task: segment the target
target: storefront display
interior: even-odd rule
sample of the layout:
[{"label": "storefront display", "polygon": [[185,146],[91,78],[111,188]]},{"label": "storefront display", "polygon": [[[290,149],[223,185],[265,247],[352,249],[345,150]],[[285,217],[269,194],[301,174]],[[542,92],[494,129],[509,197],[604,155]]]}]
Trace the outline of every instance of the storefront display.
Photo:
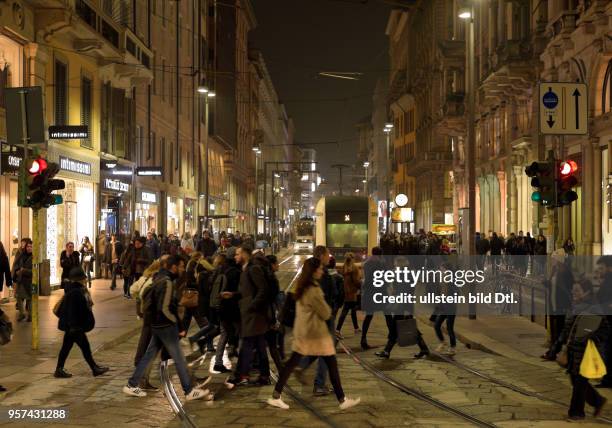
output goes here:
[{"label": "storefront display", "polygon": [[137,202],[135,208],[135,228],[143,234],[149,232],[149,231],[158,232],[158,205],[160,201],[159,193],[157,192],[142,189],[137,191]]},{"label": "storefront display", "polygon": [[168,235],[173,234],[178,236],[182,236],[184,230],[183,207],[183,200],[177,197],[167,197],[167,219],[166,232]]},{"label": "storefront display", "polygon": [[[119,235],[125,239],[130,237],[132,232],[131,224],[132,222],[132,175],[116,175],[112,173],[112,169],[107,167],[107,161],[101,161],[100,168],[100,216],[98,224],[98,231],[104,230],[107,236],[114,234]],[[127,169],[127,167],[122,166],[121,169]]]},{"label": "storefront display", "polygon": [[195,216],[195,212],[196,200],[187,198],[185,198],[184,203],[184,232],[189,232],[192,236],[196,231]]}]

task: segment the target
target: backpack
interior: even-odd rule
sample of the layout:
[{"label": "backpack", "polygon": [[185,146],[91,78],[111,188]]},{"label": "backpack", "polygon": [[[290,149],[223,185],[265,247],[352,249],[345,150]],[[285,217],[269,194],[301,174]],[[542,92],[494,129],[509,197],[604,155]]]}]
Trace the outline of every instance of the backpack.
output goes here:
[{"label": "backpack", "polygon": [[211,289],[210,302],[210,308],[220,309],[222,300],[219,294],[226,290],[227,284],[228,282],[227,277],[224,272],[219,272],[215,275]]}]

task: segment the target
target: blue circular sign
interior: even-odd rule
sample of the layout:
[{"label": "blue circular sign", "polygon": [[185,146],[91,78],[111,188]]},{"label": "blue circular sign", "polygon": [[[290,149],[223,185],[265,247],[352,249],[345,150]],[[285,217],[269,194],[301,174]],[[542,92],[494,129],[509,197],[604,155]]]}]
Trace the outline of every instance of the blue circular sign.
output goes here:
[{"label": "blue circular sign", "polygon": [[548,91],[548,92],[543,95],[542,101],[545,107],[549,109],[554,109],[558,104],[559,100],[557,95],[551,90]]}]

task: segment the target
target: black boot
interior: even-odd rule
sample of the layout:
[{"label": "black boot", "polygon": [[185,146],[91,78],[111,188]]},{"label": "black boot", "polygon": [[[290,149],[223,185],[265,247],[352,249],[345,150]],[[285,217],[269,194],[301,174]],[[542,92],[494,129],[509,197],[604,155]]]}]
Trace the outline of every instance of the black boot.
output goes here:
[{"label": "black boot", "polygon": [[388,351],[384,350],[383,351],[375,352],[375,354],[376,356],[381,358],[388,359],[390,358],[390,354]]},{"label": "black boot", "polygon": [[7,390],[4,386],[0,385],[0,392],[6,392]]},{"label": "black boot", "polygon": [[96,377],[100,376],[109,371],[109,367],[101,366],[97,366],[97,365],[92,368],[92,370],[93,376]]},{"label": "black boot", "polygon": [[57,368],[54,374],[54,377],[57,378],[71,378],[72,376],[72,374],[68,372],[63,368]]}]

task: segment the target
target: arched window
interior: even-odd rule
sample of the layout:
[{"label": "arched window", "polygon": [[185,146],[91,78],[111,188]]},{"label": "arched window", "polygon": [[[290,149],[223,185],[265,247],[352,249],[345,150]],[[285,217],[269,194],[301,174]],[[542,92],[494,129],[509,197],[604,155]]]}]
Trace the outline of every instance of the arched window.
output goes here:
[{"label": "arched window", "polygon": [[608,63],[603,82],[602,91],[602,114],[612,111],[612,59]]}]

